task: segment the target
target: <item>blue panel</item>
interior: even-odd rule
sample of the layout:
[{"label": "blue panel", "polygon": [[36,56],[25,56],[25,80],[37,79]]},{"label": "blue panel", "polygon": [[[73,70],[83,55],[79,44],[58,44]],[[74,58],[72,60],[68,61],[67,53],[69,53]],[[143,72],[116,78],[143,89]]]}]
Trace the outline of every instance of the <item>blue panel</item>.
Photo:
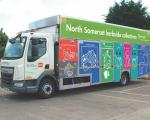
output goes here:
[{"label": "blue panel", "polygon": [[100,82],[99,77],[100,79],[99,75],[100,71],[99,73],[100,58],[99,60],[100,52],[99,43],[95,42],[81,42],[79,45],[79,71],[80,74],[87,74],[92,76],[92,84],[95,84]]},{"label": "blue panel", "polygon": [[138,61],[139,67],[138,73],[140,73],[137,75],[141,76],[147,74],[149,71],[149,57],[150,59],[149,50],[149,46],[140,45],[139,48],[138,57],[139,55],[138,59],[139,63]]}]

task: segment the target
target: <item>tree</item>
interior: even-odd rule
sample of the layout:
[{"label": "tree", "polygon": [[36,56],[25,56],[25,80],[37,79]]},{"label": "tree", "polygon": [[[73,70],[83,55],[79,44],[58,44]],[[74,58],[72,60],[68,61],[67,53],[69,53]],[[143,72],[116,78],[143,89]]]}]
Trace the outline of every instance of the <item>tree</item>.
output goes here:
[{"label": "tree", "polygon": [[0,31],[0,47],[4,47],[5,46],[8,39],[8,37],[4,31],[3,33],[3,28],[1,28]]},{"label": "tree", "polygon": [[123,0],[119,3],[115,2],[114,6],[110,7],[109,12],[106,17],[106,22],[111,23],[122,25],[138,28],[150,30],[150,16],[148,12],[147,13],[147,8],[143,6],[143,3],[141,1],[135,2],[132,0],[129,1]]},{"label": "tree", "polygon": [[8,37],[4,31],[3,33],[3,28],[1,28],[0,31],[0,59],[3,55],[4,49],[7,41],[8,39]]}]

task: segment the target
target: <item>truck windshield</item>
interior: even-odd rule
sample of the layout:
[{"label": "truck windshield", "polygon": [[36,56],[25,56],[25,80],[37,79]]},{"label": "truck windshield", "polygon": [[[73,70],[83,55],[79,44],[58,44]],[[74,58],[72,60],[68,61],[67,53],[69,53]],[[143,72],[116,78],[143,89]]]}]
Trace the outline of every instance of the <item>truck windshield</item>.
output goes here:
[{"label": "truck windshield", "polygon": [[14,38],[9,40],[6,46],[4,54],[4,59],[14,59],[21,58],[23,54],[25,46],[26,40],[27,38],[23,36],[18,36]]}]

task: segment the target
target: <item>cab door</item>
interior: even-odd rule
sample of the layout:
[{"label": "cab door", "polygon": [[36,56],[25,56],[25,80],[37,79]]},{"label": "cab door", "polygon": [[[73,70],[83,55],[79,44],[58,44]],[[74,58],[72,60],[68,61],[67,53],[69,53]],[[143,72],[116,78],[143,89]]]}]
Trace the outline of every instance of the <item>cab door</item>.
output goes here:
[{"label": "cab door", "polygon": [[48,53],[49,49],[48,43],[48,39],[47,37],[43,37],[33,36],[35,37],[31,37],[28,44],[27,57],[25,61],[25,80],[33,80],[38,78],[45,70],[45,69],[49,69],[50,64],[50,60],[49,56],[50,57]]}]

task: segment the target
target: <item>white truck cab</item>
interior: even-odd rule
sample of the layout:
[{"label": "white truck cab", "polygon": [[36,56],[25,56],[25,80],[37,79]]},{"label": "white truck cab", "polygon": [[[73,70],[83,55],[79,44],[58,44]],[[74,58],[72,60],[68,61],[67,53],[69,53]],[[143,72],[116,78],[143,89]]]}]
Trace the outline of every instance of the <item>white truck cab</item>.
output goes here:
[{"label": "white truck cab", "polygon": [[[1,85],[2,87],[6,87],[12,91],[16,92],[31,93],[36,93],[38,90],[40,79],[41,78],[42,80],[45,73],[46,75],[46,71],[50,71],[49,72],[48,74],[52,77],[54,77],[54,48],[55,36],[52,34],[40,33],[36,33],[31,32],[27,33],[22,33],[16,36],[15,38],[8,40],[5,51],[4,56],[1,62],[1,80],[2,78]],[[45,89],[45,92],[49,87],[48,85]]]},{"label": "white truck cab", "polygon": [[[3,88],[7,88],[12,91],[20,93],[38,93],[39,97],[44,98],[46,98],[52,96],[59,87],[58,78],[58,45],[59,29],[58,29],[60,21],[60,16],[53,16],[55,17],[51,17],[33,22],[33,23],[29,24],[29,30],[22,32],[21,32],[15,37],[9,40],[8,41],[5,50],[3,59],[1,61],[1,66],[0,64],[1,72],[1,87]],[[54,55],[54,51],[55,49],[55,53]]]}]

